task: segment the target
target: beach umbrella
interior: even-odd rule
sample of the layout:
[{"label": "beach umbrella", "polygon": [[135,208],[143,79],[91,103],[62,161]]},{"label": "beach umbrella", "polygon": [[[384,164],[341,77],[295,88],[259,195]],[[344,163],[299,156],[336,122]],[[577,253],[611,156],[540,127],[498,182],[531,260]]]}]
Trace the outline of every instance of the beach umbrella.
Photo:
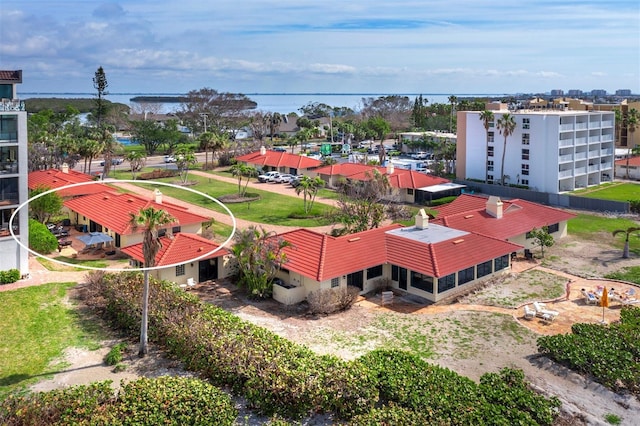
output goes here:
[{"label": "beach umbrella", "polygon": [[76,237],[78,240],[89,246],[96,244],[109,242],[114,241],[112,237],[106,234],[98,232],[91,232],[85,235],[80,235]]},{"label": "beach umbrella", "polygon": [[600,305],[603,309],[602,314],[602,322],[604,325],[605,321],[605,316],[604,318],[605,308],[609,308],[609,304],[608,291],[606,287],[603,290],[602,295],[600,299]]}]

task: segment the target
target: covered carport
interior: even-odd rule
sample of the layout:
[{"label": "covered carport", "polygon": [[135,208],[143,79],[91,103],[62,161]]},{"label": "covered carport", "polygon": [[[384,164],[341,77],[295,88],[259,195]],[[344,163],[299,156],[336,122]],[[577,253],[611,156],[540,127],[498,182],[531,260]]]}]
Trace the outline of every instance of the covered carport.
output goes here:
[{"label": "covered carport", "polygon": [[417,204],[431,205],[432,201],[442,198],[452,196],[459,196],[466,185],[449,182],[445,183],[429,186],[416,189],[415,200]]}]

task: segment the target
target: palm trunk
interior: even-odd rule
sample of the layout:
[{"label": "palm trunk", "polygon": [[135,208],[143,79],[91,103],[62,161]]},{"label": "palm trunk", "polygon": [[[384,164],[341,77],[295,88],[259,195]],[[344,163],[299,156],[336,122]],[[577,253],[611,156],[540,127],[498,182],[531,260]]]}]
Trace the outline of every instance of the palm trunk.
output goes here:
[{"label": "palm trunk", "polygon": [[504,175],[505,177],[504,169],[504,165],[506,149],[506,143],[507,139],[505,135],[505,137],[503,147],[502,157],[501,162],[501,185],[504,186]]},{"label": "palm trunk", "polygon": [[148,337],[147,333],[148,329],[148,310],[149,288],[149,271],[145,269],[144,274],[143,294],[142,307],[142,314],[141,325],[140,340],[139,357],[144,357],[148,352]]}]

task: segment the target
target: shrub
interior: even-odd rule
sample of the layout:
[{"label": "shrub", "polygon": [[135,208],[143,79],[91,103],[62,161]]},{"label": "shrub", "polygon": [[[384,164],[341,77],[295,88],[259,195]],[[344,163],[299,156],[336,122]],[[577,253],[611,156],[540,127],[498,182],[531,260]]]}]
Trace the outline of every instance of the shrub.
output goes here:
[{"label": "shrub", "polygon": [[356,301],[360,291],[359,288],[352,286],[346,286],[348,287],[343,287],[327,289],[322,289],[311,292],[307,297],[310,313],[315,314],[328,314],[345,310],[351,307]]},{"label": "shrub", "polygon": [[195,379],[164,376],[154,379],[143,378],[122,385],[117,397],[113,392],[110,381],[99,382],[86,386],[77,386],[61,390],[29,394],[25,396],[12,395],[0,403],[0,425],[95,424],[124,425],[155,425],[159,424],[176,425],[233,425],[237,416],[237,412],[229,396],[220,390],[203,381]]},{"label": "shrub", "polygon": [[156,180],[161,178],[174,177],[178,175],[178,171],[171,169],[154,169],[153,171],[146,173],[141,174],[138,176],[138,180]]},{"label": "shrub", "polygon": [[45,225],[33,219],[29,219],[29,248],[36,252],[45,255],[55,251],[58,247],[58,239],[49,231]]},{"label": "shrub", "polygon": [[379,278],[374,281],[373,284],[373,290],[375,293],[379,293],[383,291],[390,290],[392,286],[392,281],[391,279],[387,277],[382,277],[384,278]]},{"label": "shrub", "polygon": [[8,284],[13,283],[19,280],[21,276],[20,271],[17,269],[13,268],[5,271],[0,271],[0,284]]},{"label": "shrub", "polygon": [[121,362],[123,358],[123,354],[127,347],[127,343],[118,343],[113,347],[105,357],[105,364],[115,366]]}]

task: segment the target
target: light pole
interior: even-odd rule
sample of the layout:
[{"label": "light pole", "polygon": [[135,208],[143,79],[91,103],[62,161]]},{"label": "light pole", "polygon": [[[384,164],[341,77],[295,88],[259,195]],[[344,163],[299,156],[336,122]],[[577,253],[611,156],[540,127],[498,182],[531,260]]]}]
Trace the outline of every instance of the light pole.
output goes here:
[{"label": "light pole", "polygon": [[200,113],[199,115],[203,118],[204,124],[204,131],[206,134],[207,130],[207,120],[208,114],[206,113]]}]

